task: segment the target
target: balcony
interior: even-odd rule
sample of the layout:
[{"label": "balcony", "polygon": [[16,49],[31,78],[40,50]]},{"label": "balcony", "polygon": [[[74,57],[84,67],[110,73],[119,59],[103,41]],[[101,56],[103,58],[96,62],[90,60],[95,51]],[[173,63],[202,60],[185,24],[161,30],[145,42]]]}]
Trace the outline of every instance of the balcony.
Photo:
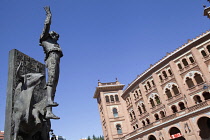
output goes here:
[{"label": "balcony", "polygon": [[137,102],[143,99],[144,98],[140,95],[136,98],[134,98],[135,102]]},{"label": "balcony", "polygon": [[128,103],[130,104],[127,104],[127,109],[133,106],[132,103]]},{"label": "balcony", "polygon": [[204,81],[203,83],[201,83],[192,87],[188,89],[189,93],[191,93],[191,94],[198,91],[199,90],[203,90],[203,87],[205,83]]},{"label": "balcony", "polygon": [[152,127],[153,127],[153,123],[151,123],[141,128],[144,130],[146,130]]},{"label": "balcony", "polygon": [[161,103],[152,108],[150,109],[152,110],[151,113],[157,112],[157,111],[162,109],[165,108],[165,105]]},{"label": "balcony", "polygon": [[180,72],[180,74],[182,74],[187,71],[188,71],[193,68],[197,66],[197,63],[196,62],[189,64],[187,66],[183,66],[185,67],[179,70]]},{"label": "balcony", "polygon": [[106,102],[107,105],[119,105],[121,103],[118,101],[113,101],[109,102]]},{"label": "balcony", "polygon": [[161,123],[174,119],[176,116],[177,118],[176,114],[171,114],[173,115],[167,116],[161,119]]},{"label": "balcony", "polygon": [[195,111],[196,110],[204,107],[210,105],[210,100],[204,102],[202,102],[194,106],[188,108],[188,112]]},{"label": "balcony", "polygon": [[176,102],[178,100],[180,100],[180,98],[183,98],[181,93],[179,93],[174,96],[168,99],[167,98],[168,104],[170,104]]},{"label": "balcony", "polygon": [[162,80],[161,81],[161,85],[168,82],[175,77],[174,76],[173,74],[169,76],[168,76]]},{"label": "balcony", "polygon": [[145,112],[139,115],[140,116],[139,120],[141,120],[147,117],[149,117],[149,113],[147,112]]}]

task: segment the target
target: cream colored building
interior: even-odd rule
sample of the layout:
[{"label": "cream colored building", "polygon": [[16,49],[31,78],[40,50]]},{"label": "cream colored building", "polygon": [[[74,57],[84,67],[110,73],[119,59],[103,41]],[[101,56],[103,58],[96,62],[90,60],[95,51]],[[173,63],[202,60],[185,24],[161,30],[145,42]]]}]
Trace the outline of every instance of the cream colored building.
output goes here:
[{"label": "cream colored building", "polygon": [[100,114],[104,137],[105,140],[173,140],[210,140],[210,92],[209,94],[210,86],[210,33],[209,31],[189,41],[181,47],[170,53],[133,80],[124,90],[124,85],[118,81],[109,83],[103,83],[99,82],[94,95],[98,102],[98,106]]}]

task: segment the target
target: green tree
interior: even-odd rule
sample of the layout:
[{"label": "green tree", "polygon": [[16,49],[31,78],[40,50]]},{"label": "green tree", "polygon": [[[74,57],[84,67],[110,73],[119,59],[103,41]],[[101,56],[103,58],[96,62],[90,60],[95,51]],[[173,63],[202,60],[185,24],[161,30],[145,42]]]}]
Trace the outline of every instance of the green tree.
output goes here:
[{"label": "green tree", "polygon": [[104,140],[104,137],[102,136],[100,136],[99,140]]},{"label": "green tree", "polygon": [[96,140],[96,138],[94,134],[92,138],[94,140]]},{"label": "green tree", "polygon": [[89,135],[87,140],[91,140],[90,136]]}]

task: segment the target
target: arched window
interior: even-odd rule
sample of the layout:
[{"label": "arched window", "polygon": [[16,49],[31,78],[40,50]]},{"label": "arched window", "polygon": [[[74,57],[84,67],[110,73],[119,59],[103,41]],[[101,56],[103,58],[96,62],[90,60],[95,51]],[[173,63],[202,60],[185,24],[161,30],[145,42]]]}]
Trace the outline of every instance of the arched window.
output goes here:
[{"label": "arched window", "polygon": [[202,94],[205,100],[206,100],[210,99],[210,93],[209,92],[205,92]]},{"label": "arched window", "polygon": [[152,107],[155,107],[155,104],[152,98],[150,98],[150,103]]},{"label": "arched window", "polygon": [[157,104],[160,104],[161,103],[159,98],[156,94],[155,96],[155,100]]},{"label": "arched window", "polygon": [[180,70],[183,69],[180,63],[178,64],[177,65]]},{"label": "arched window", "polygon": [[114,96],[112,94],[110,97],[111,102],[114,102]]},{"label": "arched window", "polygon": [[190,62],[193,63],[195,62],[193,58],[194,57],[189,57]]},{"label": "arched window", "polygon": [[179,105],[181,111],[182,110],[186,108],[183,102],[181,102],[177,105]]},{"label": "arched window", "polygon": [[147,117],[146,120],[147,124],[150,124],[150,121]]},{"label": "arched window", "polygon": [[142,102],[142,108],[145,113],[146,111],[146,109],[144,104]]},{"label": "arched window", "polygon": [[115,101],[118,102],[119,102],[119,98],[118,95],[115,95]]},{"label": "arched window", "polygon": [[111,102],[109,100],[109,96],[105,95],[107,96],[105,96],[106,102]]},{"label": "arched window", "polygon": [[179,91],[177,86],[173,85],[172,88],[173,91],[175,95],[179,94]]},{"label": "arched window", "polygon": [[142,125],[145,126],[146,125],[145,121],[142,121]]},{"label": "arched window", "polygon": [[136,124],[136,128],[138,128],[138,124]]},{"label": "arched window", "polygon": [[142,113],[142,111],[140,106],[138,106],[138,110],[141,115]]},{"label": "arched window", "polygon": [[136,99],[136,94],[135,93],[133,94],[135,99]]},{"label": "arched window", "polygon": [[151,81],[153,86],[155,86],[154,80]]},{"label": "arched window", "polygon": [[186,82],[189,88],[195,87],[194,86],[194,84],[191,78],[187,77],[186,80]]},{"label": "arched window", "polygon": [[135,126],[133,126],[134,131],[135,130]]},{"label": "arched window", "polygon": [[173,112],[174,113],[178,112],[177,108],[174,104],[171,108]]},{"label": "arched window", "polygon": [[176,140],[174,139],[180,140],[186,140],[182,135],[180,130],[178,128],[174,127],[173,127],[169,129],[169,134],[172,135],[180,134],[181,136],[178,138],[173,139]]},{"label": "arched window", "polygon": [[204,117],[199,118],[197,122],[197,127],[198,125],[199,131],[198,129],[199,135],[201,140],[208,140],[210,137],[210,126],[209,128],[210,124],[210,118],[208,117],[202,116]]},{"label": "arched window", "polygon": [[184,66],[188,66],[188,63],[186,59],[185,58],[181,61],[183,62]]},{"label": "arched window", "polygon": [[171,91],[168,89],[166,89],[165,92],[167,96],[167,97],[169,100],[172,96]]},{"label": "arched window", "polygon": [[134,119],[136,119],[135,113],[132,109],[132,114]]},{"label": "arched window", "polygon": [[118,124],[116,125],[117,133],[118,134],[122,134],[122,129],[120,124]]},{"label": "arched window", "polygon": [[112,112],[113,110],[113,115],[115,118],[118,117],[118,112],[116,108],[113,108]]},{"label": "arched window", "polygon": [[168,72],[171,76],[172,75],[172,71],[169,69],[168,68]]},{"label": "arched window", "polygon": [[159,75],[160,82],[161,81],[163,80],[161,75]]},{"label": "arched window", "polygon": [[129,105],[129,102],[126,98],[126,104]]},{"label": "arched window", "polygon": [[207,49],[210,54],[210,45],[209,46],[208,44]]},{"label": "arched window", "polygon": [[136,93],[136,97],[140,96],[139,95],[137,90],[134,92]]},{"label": "arched window", "polygon": [[141,90],[139,88],[139,93],[141,96]]},{"label": "arched window", "polygon": [[167,75],[165,71],[162,72],[162,73],[165,79],[166,77],[167,79]]},{"label": "arched window", "polygon": [[162,111],[160,111],[161,118],[164,118],[165,117],[165,113]]},{"label": "arched window", "polygon": [[155,136],[154,135],[150,135],[148,138],[148,140],[157,140]]},{"label": "arched window", "polygon": [[130,115],[130,119],[133,120],[133,116],[131,112],[128,114]]},{"label": "arched window", "polygon": [[149,82],[148,80],[147,84],[150,90],[151,86]]},{"label": "arched window", "polygon": [[145,84],[144,88],[145,86],[145,90],[147,90],[147,86]]},{"label": "arched window", "polygon": [[195,104],[198,104],[202,102],[201,98],[199,97],[201,96],[195,95],[193,98],[195,102]]},{"label": "arched window", "polygon": [[158,114],[155,114],[154,116],[156,120],[159,120],[159,118]]},{"label": "arched window", "polygon": [[157,140],[155,136],[151,135],[148,137],[148,140]]},{"label": "arched window", "polygon": [[195,72],[194,78],[197,84],[203,83],[203,80],[200,74],[196,73]]},{"label": "arched window", "polygon": [[201,53],[203,56],[204,57],[208,56],[207,55],[205,51],[203,50],[202,49]]}]

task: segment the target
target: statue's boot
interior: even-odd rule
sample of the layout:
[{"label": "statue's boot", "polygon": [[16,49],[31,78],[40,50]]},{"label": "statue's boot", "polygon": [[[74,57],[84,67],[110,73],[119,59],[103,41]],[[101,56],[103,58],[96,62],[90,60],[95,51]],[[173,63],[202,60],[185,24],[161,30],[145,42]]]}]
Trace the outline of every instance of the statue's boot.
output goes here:
[{"label": "statue's boot", "polygon": [[48,114],[47,113],[45,118],[48,119],[59,119],[61,118],[51,113]]},{"label": "statue's boot", "polygon": [[47,107],[55,107],[59,105],[58,103],[53,101],[52,99],[54,94],[55,94],[55,89],[53,87],[49,86],[47,86]]},{"label": "statue's boot", "polygon": [[56,102],[48,102],[47,105],[47,107],[57,107],[59,104]]},{"label": "statue's boot", "polygon": [[47,107],[47,112],[45,118],[48,119],[59,119],[61,118],[57,116],[52,113],[52,108],[51,107]]}]

